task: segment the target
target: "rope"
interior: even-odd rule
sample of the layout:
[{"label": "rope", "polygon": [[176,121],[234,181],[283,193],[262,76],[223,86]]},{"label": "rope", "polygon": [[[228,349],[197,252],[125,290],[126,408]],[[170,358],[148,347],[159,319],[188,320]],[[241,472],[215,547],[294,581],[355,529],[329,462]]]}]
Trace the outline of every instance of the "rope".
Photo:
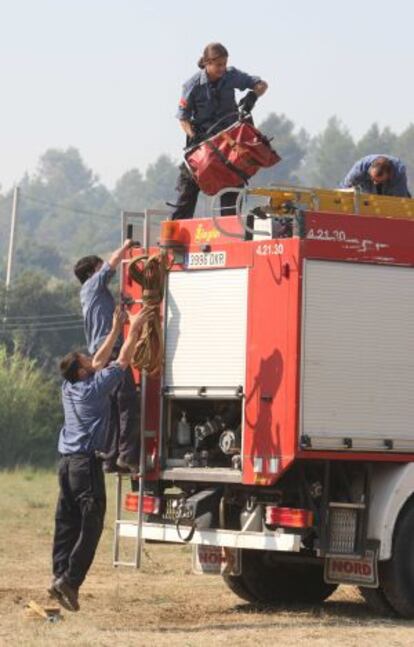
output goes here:
[{"label": "rope", "polygon": [[150,376],[159,373],[162,368],[164,351],[163,338],[160,316],[160,305],[163,299],[166,273],[170,268],[167,256],[163,253],[150,256],[145,255],[134,258],[128,264],[129,277],[141,286],[142,290],[143,309],[147,311],[150,315],[144,324],[141,336],[137,343],[132,362],[133,366],[141,371],[145,370]]}]

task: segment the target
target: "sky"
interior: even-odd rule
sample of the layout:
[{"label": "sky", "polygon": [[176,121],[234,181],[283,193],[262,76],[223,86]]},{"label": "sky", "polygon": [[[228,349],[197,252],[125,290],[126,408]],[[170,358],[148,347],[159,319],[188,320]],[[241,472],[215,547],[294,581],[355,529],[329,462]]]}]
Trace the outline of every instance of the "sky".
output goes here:
[{"label": "sky", "polygon": [[139,168],[142,172],[163,152],[178,161],[182,153],[183,137],[175,113],[182,83],[197,71],[196,63],[207,43],[220,40],[230,52],[230,64],[252,74],[258,74],[269,83],[269,90],[255,108],[256,123],[272,112],[283,113],[313,135],[322,130],[330,116],[337,115],[355,137],[360,137],[374,121],[401,133],[413,120],[414,87],[411,71],[414,55],[414,2],[408,0],[348,0],[344,3],[336,0],[203,0],[0,0],[0,185],[6,190],[20,179],[25,172],[34,173],[39,156],[49,148],[77,147],[84,160],[110,189],[128,169]]}]

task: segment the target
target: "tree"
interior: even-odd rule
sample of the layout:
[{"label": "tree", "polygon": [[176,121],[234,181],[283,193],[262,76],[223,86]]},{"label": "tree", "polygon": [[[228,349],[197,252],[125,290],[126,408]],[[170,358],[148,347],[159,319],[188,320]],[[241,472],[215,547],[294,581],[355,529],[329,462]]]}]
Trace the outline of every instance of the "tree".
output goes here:
[{"label": "tree", "polygon": [[306,157],[302,176],[306,183],[312,186],[331,187],[337,187],[355,160],[356,153],[354,141],[348,131],[336,117],[331,117],[328,122],[326,129],[311,141],[309,151]]},{"label": "tree", "polygon": [[25,256],[27,239],[56,249],[58,254],[66,260],[60,265],[68,270],[77,256],[93,253],[101,254],[115,246],[119,239],[119,208],[113,196],[98,180],[97,176],[85,165],[78,151],[72,147],[65,150],[49,149],[40,159],[37,172],[33,176],[25,175],[20,182],[21,194],[18,223],[16,235],[16,252],[21,251],[21,256]]},{"label": "tree", "polygon": [[377,123],[374,123],[358,142],[356,146],[356,157],[359,158],[372,154],[394,154],[397,142],[397,136],[387,127],[381,132]]},{"label": "tree", "polygon": [[411,193],[414,194],[414,124],[410,124],[398,137],[395,150],[397,154],[406,165],[407,169],[408,182],[411,189]]},{"label": "tree", "polygon": [[146,184],[142,175],[139,169],[131,169],[122,175],[120,179],[117,182],[114,191],[114,196],[118,204],[123,211],[140,211],[146,208]]},{"label": "tree", "polygon": [[[47,274],[26,272],[20,275],[7,295],[7,318],[0,323],[0,342],[11,353],[18,347],[21,353],[36,360],[38,365],[57,378],[56,360],[74,348],[81,348],[85,346],[82,317],[79,300],[79,289],[77,285],[64,282],[52,282]],[[6,293],[4,285],[0,285],[0,295],[1,315],[5,314]]]},{"label": "tree", "polygon": [[273,139],[272,144],[280,155],[282,159],[278,164],[270,168],[261,170],[253,179],[252,184],[256,186],[274,184],[286,184],[290,185],[299,183],[298,172],[307,149],[308,141],[308,136],[303,129],[296,135],[294,131],[295,127],[293,122],[284,115],[278,115],[272,112],[259,126],[259,130],[270,139]]},{"label": "tree", "polygon": [[149,165],[146,174],[145,185],[146,183],[146,194],[148,202],[148,206],[152,207],[165,208],[165,201],[174,201],[175,195],[175,187],[177,179],[178,169],[169,156],[165,155],[161,155],[154,164]]},{"label": "tree", "polygon": [[64,151],[59,149],[49,149],[40,157],[35,182],[39,185],[47,188],[49,197],[59,200],[69,197],[70,198],[75,194],[88,191],[94,187],[98,182],[97,176],[93,174],[92,170],[86,167],[77,148],[70,147]]},{"label": "tree", "polygon": [[0,467],[12,467],[24,464],[51,464],[56,451],[56,435],[60,425],[62,417],[58,385],[52,380],[47,378],[37,366],[33,360],[23,356],[18,349],[10,356],[4,346],[0,346]]},{"label": "tree", "polygon": [[44,272],[46,275],[62,279],[64,278],[67,270],[66,262],[60,251],[51,245],[41,243],[37,243],[27,238],[22,237],[17,248],[14,258],[14,266],[13,270],[16,275],[33,270],[36,272]]}]

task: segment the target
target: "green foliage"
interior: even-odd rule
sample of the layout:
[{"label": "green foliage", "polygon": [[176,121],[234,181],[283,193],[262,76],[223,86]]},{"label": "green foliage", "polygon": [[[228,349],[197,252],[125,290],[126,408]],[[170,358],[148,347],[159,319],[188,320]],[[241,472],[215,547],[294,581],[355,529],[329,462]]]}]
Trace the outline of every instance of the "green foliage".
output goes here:
[{"label": "green foliage", "polygon": [[17,344],[21,352],[34,359],[49,372],[57,376],[56,365],[57,358],[65,354],[74,348],[84,347],[85,343],[79,299],[79,288],[77,284],[58,281],[52,282],[47,274],[25,272],[18,277],[7,297],[7,304],[4,285],[0,285],[0,299],[1,311],[4,315],[7,305],[7,318],[0,323],[0,343],[6,346],[11,353]]},{"label": "green foliage", "polygon": [[99,182],[97,177],[85,165],[78,151],[72,147],[64,151],[52,149],[48,151],[41,157],[37,173],[32,177],[26,176],[20,184],[21,190],[21,202],[19,210],[17,249],[22,248],[27,239],[33,244],[46,244],[57,248],[60,254],[72,261],[78,256],[91,253],[91,242],[102,252],[110,249],[119,241],[119,209],[111,193]]},{"label": "green foliage", "polygon": [[141,211],[146,208],[157,208],[166,209],[165,203],[174,199],[174,189],[176,182],[178,171],[177,167],[168,155],[161,155],[154,164],[149,164],[145,178],[137,168],[126,172],[115,185],[114,196],[118,203],[120,210],[131,211]]},{"label": "green foliage", "polygon": [[3,344],[0,351],[0,467],[11,467],[24,464],[46,465],[51,463],[56,452],[57,432],[61,423],[61,409],[58,385],[39,369],[34,361],[27,358],[17,348],[10,356]]},{"label": "green foliage", "polygon": [[146,177],[146,197],[148,201],[148,206],[158,208],[165,208],[165,202],[170,201],[174,199],[174,189],[178,173],[177,168],[167,155],[161,155],[154,164],[148,166]]},{"label": "green foliage", "polygon": [[395,153],[403,160],[407,167],[408,183],[411,190],[411,194],[414,195],[414,124],[410,124],[408,128],[399,135],[395,149]]},{"label": "green foliage", "polygon": [[281,162],[275,166],[268,169],[262,169],[255,177],[252,183],[256,186],[266,186],[270,184],[282,184],[293,185],[299,183],[298,173],[308,145],[308,137],[304,129],[295,134],[295,124],[284,115],[278,115],[272,112],[259,126],[260,131],[272,140],[272,144],[282,158]]},{"label": "green foliage", "polygon": [[50,244],[38,243],[33,243],[30,239],[22,237],[15,253],[13,266],[14,274],[18,276],[25,272],[30,268],[38,272],[42,272],[47,275],[61,279],[67,278],[67,261],[57,248]]},{"label": "green foliage", "polygon": [[349,132],[340,122],[336,117],[331,117],[328,122],[326,129],[311,142],[305,164],[305,169],[303,174],[306,179],[306,184],[318,187],[337,187],[351,166],[356,159],[356,150],[354,142]]},{"label": "green foliage", "polygon": [[386,154],[395,155],[398,148],[398,137],[387,127],[381,132],[377,124],[375,122],[359,141],[356,146],[356,157],[359,158],[372,154]]},{"label": "green foliage", "polygon": [[141,173],[138,169],[131,169],[124,174],[117,182],[114,191],[115,198],[122,207],[124,211],[141,211],[146,208],[145,199],[145,182]]},{"label": "green foliage", "polygon": [[78,150],[70,146],[65,152],[57,149],[49,149],[42,155],[39,161],[38,171],[35,183],[47,188],[50,198],[60,200],[91,189],[96,185],[98,178],[94,175],[90,169],[86,168]]}]

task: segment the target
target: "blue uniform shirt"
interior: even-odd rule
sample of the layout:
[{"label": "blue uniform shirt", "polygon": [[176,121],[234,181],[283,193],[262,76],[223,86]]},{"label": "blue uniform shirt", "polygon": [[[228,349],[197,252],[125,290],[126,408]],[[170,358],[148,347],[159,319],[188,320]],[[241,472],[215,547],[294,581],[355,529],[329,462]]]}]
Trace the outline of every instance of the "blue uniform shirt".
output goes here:
[{"label": "blue uniform shirt", "polygon": [[[94,273],[82,286],[80,293],[80,297],[84,323],[85,334],[89,353],[93,356],[111,330],[115,303],[114,299],[108,287],[108,283],[115,273],[108,262],[104,262],[100,270]],[[121,336],[114,346],[114,350],[119,350],[122,343]]]},{"label": "blue uniform shirt", "polygon": [[95,373],[86,379],[73,384],[65,380],[62,385],[62,401],[64,412],[64,424],[60,432],[58,447],[59,453],[64,454],[83,453],[90,454],[104,449],[104,441],[110,419],[110,393],[122,380],[125,371],[115,362],[102,370]]},{"label": "blue uniform shirt", "polygon": [[[237,107],[235,99],[235,89],[244,90],[252,88],[261,81],[260,77],[247,74],[233,67],[229,67],[221,78],[215,82],[209,81],[206,71],[202,69],[189,79],[183,86],[177,117],[178,119],[190,121],[198,133],[203,133],[217,121],[229,113],[237,111]],[[222,122],[221,127],[228,125],[235,120],[234,115],[228,119],[228,123]]]},{"label": "blue uniform shirt", "polygon": [[349,172],[340,186],[346,188],[360,186],[362,191],[367,193],[374,194],[379,193],[377,187],[372,181],[368,172],[373,161],[379,157],[385,157],[391,161],[393,168],[393,175],[389,181],[382,184],[382,189],[381,194],[384,195],[402,197],[411,197],[407,185],[406,168],[400,159],[387,155],[378,155],[370,155],[363,158],[356,162]]}]

